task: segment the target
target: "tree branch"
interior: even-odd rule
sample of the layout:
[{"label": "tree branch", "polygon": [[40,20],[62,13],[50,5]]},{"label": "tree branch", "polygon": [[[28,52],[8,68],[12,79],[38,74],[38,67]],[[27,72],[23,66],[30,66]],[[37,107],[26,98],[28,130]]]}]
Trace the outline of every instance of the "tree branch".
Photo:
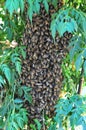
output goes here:
[{"label": "tree branch", "polygon": [[84,80],[83,73],[84,73],[83,64],[82,66],[82,70],[81,71],[79,83],[78,92],[76,92],[80,95],[82,93],[82,89]]}]

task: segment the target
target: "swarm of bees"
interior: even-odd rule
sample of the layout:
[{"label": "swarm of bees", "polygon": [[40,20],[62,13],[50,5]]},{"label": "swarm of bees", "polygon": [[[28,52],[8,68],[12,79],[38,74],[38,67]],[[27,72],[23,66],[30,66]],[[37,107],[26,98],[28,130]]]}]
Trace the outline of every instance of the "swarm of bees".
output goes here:
[{"label": "swarm of bees", "polygon": [[32,94],[33,103],[30,105],[26,104],[28,111],[29,109],[29,119],[31,119],[30,121],[35,118],[37,118],[41,121],[43,121],[43,112],[49,116],[52,117],[54,113],[54,106],[59,96],[60,91],[62,86],[62,81],[63,79],[61,65],[63,57],[65,56],[68,50],[67,51],[68,40],[70,39],[71,35],[67,33],[61,38],[60,39],[58,35],[56,38],[56,43],[55,45],[51,35],[50,28],[51,16],[52,12],[55,12],[55,8],[54,10],[53,7],[50,7],[50,9],[49,13],[46,13],[46,12],[43,5],[41,5],[41,11],[39,15],[34,14],[32,24],[30,23],[29,19],[27,19],[27,23],[25,29],[23,41],[24,45],[26,45],[26,59],[23,61],[21,78],[22,82],[22,84],[32,87],[31,96]]}]

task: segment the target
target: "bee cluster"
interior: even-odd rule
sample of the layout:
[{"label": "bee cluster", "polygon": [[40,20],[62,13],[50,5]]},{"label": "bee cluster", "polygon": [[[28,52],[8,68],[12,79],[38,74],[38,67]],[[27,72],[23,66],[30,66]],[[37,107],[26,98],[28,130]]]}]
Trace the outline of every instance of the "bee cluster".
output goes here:
[{"label": "bee cluster", "polygon": [[57,36],[55,41],[56,43],[55,45],[50,31],[51,15],[55,10],[54,11],[51,5],[49,12],[47,14],[42,4],[41,7],[41,11],[39,15],[34,14],[32,24],[30,22],[28,18],[26,26],[23,41],[24,45],[26,45],[26,58],[23,62],[22,69],[22,73],[21,77],[22,81],[22,84],[24,84],[31,87],[32,89],[31,93],[33,101],[34,102],[30,105],[28,105],[29,114],[29,119],[31,119],[38,118],[41,122],[43,119],[43,112],[48,115],[51,116],[54,114],[54,106],[58,98],[62,85],[62,79],[63,81],[61,66],[62,60],[65,55],[66,55],[67,51],[68,40],[69,40],[71,35],[67,33],[63,36],[65,37],[60,38]]}]

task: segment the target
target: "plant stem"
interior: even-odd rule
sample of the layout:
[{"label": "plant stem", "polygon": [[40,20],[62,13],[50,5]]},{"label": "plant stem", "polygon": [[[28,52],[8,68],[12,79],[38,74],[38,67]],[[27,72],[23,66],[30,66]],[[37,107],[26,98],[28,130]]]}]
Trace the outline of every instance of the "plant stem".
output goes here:
[{"label": "plant stem", "polygon": [[77,92],[80,96],[82,92],[82,88],[84,80],[83,73],[84,73],[83,64],[82,67],[80,77],[79,83],[78,92]]}]

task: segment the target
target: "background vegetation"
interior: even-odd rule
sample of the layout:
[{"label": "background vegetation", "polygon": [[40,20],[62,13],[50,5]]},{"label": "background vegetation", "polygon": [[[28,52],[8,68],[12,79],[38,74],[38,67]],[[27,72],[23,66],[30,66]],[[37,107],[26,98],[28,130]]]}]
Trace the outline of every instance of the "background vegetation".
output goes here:
[{"label": "background vegetation", "polygon": [[[49,130],[69,130],[71,127],[71,130],[75,130],[76,126],[80,125],[84,128],[82,129],[85,130],[86,126],[86,95],[85,97],[81,96],[81,91],[83,86],[85,86],[86,68],[86,12],[85,14],[86,8],[86,1],[84,0],[77,0],[77,2],[74,0],[71,1],[67,0],[63,0],[63,5],[61,9],[52,15],[51,25],[50,30],[55,44],[55,37],[57,32],[58,32],[60,37],[66,32],[72,33],[72,37],[70,41],[69,47],[69,53],[63,62],[62,67],[64,79],[63,84],[62,92],[60,96],[60,98],[55,107],[56,111],[56,116],[52,119],[46,118],[46,122],[45,123],[47,126]],[[26,55],[24,50],[25,48],[22,44],[22,37],[25,24],[24,17],[25,5],[25,1],[23,0],[5,0],[7,1],[1,0],[0,3],[0,129],[10,130],[27,129],[26,127],[29,119],[28,118],[28,114],[25,108],[24,107],[24,102],[27,101],[31,104],[31,96],[29,93],[31,89],[30,86],[22,86],[20,81],[18,79],[21,73],[21,64],[22,66],[21,58],[25,58]],[[53,8],[57,8],[57,4],[58,0],[27,0],[28,5],[28,9],[26,13],[29,17],[30,20],[33,25],[32,18],[34,13],[40,13],[40,4],[43,3],[46,11],[48,14],[49,8],[49,3],[50,3],[55,7]],[[30,124],[32,130],[36,129],[41,130],[42,126],[38,120],[34,120],[34,124]]]}]

